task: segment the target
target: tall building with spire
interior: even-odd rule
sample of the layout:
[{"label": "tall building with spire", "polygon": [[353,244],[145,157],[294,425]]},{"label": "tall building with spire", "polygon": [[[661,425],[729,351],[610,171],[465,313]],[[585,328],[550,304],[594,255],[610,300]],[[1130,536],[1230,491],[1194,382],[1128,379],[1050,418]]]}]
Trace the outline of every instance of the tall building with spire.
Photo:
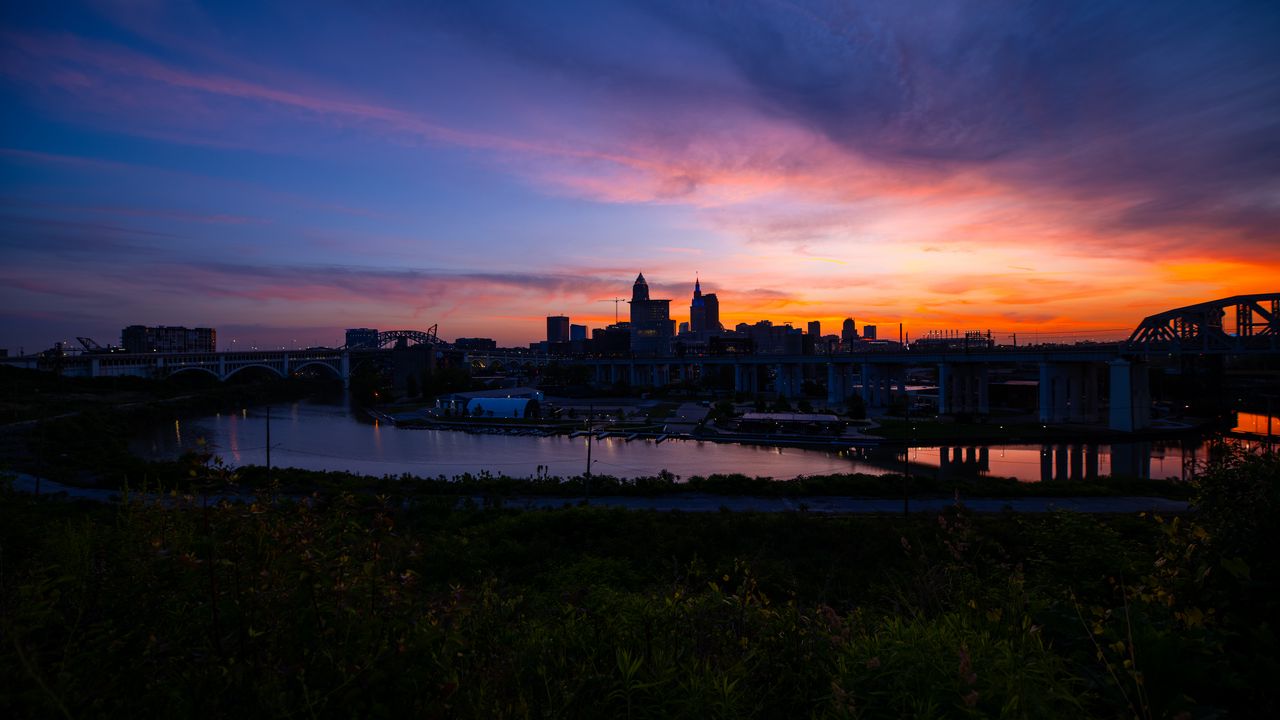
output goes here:
[{"label": "tall building with spire", "polygon": [[719,318],[719,308],[717,295],[713,293],[703,295],[700,286],[700,278],[696,277],[694,291],[690,307],[690,332],[701,339],[719,333],[722,329]]},{"label": "tall building with spire", "polygon": [[689,323],[690,331],[694,333],[700,333],[706,330],[705,302],[700,289],[700,278],[695,277],[695,286],[690,308],[690,319]]},{"label": "tall building with spire", "polygon": [[671,354],[671,342],[675,332],[675,323],[670,318],[670,299],[651,299],[647,282],[641,272],[634,283],[630,306],[631,351],[636,354],[665,356]]}]

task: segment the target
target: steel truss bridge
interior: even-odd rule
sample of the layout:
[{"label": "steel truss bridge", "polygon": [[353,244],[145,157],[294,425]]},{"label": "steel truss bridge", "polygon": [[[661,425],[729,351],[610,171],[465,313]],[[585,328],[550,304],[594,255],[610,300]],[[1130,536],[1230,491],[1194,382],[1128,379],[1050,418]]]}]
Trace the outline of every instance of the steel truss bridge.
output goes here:
[{"label": "steel truss bridge", "polygon": [[[1235,296],[1171,310],[1145,318],[1128,339],[1127,345],[1130,350],[1205,353],[1240,353],[1252,350],[1275,351],[1280,348],[1280,293]],[[1224,321],[1233,314],[1234,332],[1229,334]]]}]

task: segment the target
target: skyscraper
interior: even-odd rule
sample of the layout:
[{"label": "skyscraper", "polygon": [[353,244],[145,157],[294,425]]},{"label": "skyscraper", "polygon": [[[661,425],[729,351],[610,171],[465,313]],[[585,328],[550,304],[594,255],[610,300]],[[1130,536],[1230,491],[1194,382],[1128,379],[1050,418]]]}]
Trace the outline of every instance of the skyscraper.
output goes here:
[{"label": "skyscraper", "polygon": [[635,281],[630,305],[630,315],[631,349],[634,354],[668,356],[671,351],[671,340],[675,333],[675,323],[670,318],[670,299],[650,299],[647,283],[641,272]]},{"label": "skyscraper", "polygon": [[720,320],[718,298],[715,293],[708,293],[703,296],[705,315],[706,332],[710,335],[716,335],[723,331],[723,327]]},{"label": "skyscraper", "polygon": [[816,320],[808,322],[808,334],[814,337],[815,339],[821,337],[821,322]]},{"label": "skyscraper", "polygon": [[690,307],[690,315],[689,328],[692,333],[703,333],[706,329],[706,325],[705,302],[700,289],[700,278],[696,278],[694,291]]},{"label": "skyscraper", "polygon": [[566,316],[547,316],[547,343],[553,343],[568,342],[570,339],[570,319]]},{"label": "skyscraper", "polygon": [[858,336],[856,330],[856,324],[852,318],[846,318],[842,324],[841,339],[842,343],[849,347],[858,342]]},{"label": "skyscraper", "polygon": [[690,331],[698,337],[703,338],[719,333],[722,329],[719,318],[719,308],[717,295],[713,293],[703,294],[700,287],[700,278],[696,278],[694,292],[690,307]]}]

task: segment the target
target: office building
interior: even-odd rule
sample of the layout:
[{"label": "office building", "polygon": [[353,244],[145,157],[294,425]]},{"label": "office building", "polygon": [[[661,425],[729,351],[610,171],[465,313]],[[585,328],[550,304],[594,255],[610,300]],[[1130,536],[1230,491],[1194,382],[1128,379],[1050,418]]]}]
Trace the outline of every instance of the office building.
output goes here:
[{"label": "office building", "polygon": [[670,319],[670,299],[650,299],[647,282],[641,272],[635,281],[630,305],[630,319],[631,351],[637,355],[666,356],[671,354],[671,341],[675,333],[675,322]]},{"label": "office building", "polygon": [[570,338],[570,319],[566,316],[549,316],[546,318],[547,326],[547,334],[546,338],[548,343],[557,343],[568,342]]},{"label": "office building", "polygon": [[572,342],[585,341],[587,338],[587,326],[583,325],[571,324],[569,330],[569,340]]},{"label": "office building", "polygon": [[[755,354],[768,355],[799,355],[805,353],[805,333],[789,325],[775,326],[770,320],[762,320],[753,325],[739,324],[736,330],[751,340]],[[808,346],[810,354],[813,346],[811,340]]]},{"label": "office building", "polygon": [[855,321],[851,318],[847,318],[842,322],[841,341],[847,347],[857,343],[858,338]]},{"label": "office building", "polygon": [[808,322],[808,334],[816,338],[821,337],[821,322],[816,320]]},{"label": "office building", "polygon": [[700,278],[696,278],[694,291],[690,307],[689,331],[699,340],[703,340],[722,331],[722,327],[720,323],[718,299],[715,293],[703,294],[700,287]]},{"label": "office building", "polygon": [[355,328],[345,330],[345,346],[350,349],[363,348],[377,348],[379,331],[372,328]]},{"label": "office building", "polygon": [[597,328],[592,330],[591,353],[598,356],[613,357],[630,355],[631,344],[631,335],[629,323],[617,323],[604,328]]},{"label": "office building", "polygon": [[877,339],[877,326],[873,325],[865,325],[863,329],[863,338],[869,340],[873,340]]},{"label": "office building", "polygon": [[723,331],[723,326],[721,325],[720,318],[718,298],[715,293],[707,293],[703,297],[705,316],[705,332],[709,335],[714,335]]},{"label": "office building", "polygon": [[121,333],[121,344],[127,353],[157,353],[216,352],[216,330],[209,328],[188,328],[180,326],[147,326],[135,325],[124,328]]}]

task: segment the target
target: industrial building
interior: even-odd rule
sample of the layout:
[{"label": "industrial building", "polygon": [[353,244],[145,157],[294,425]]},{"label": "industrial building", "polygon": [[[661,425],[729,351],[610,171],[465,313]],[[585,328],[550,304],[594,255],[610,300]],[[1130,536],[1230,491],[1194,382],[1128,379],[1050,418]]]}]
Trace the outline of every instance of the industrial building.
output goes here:
[{"label": "industrial building", "polygon": [[189,328],[181,326],[151,326],[133,325],[123,329],[121,333],[121,345],[128,353],[171,353],[216,352],[216,330],[211,328]]},{"label": "industrial building", "polygon": [[360,348],[378,348],[378,342],[379,330],[372,328],[354,328],[345,330],[345,343],[346,347],[351,349]]}]

